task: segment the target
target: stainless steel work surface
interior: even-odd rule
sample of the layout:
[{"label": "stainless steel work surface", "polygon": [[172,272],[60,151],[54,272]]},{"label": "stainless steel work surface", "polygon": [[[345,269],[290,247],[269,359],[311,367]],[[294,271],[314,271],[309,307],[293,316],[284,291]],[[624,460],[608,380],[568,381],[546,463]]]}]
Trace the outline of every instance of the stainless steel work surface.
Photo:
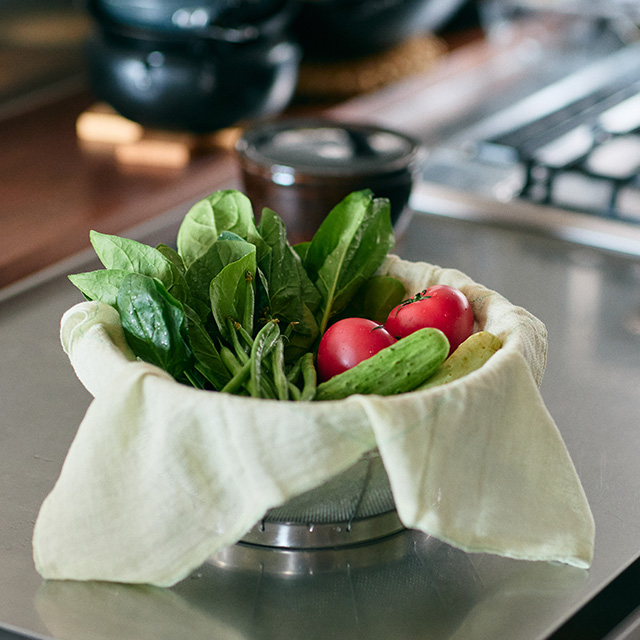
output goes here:
[{"label": "stainless steel work surface", "polygon": [[[224,553],[172,589],[99,583],[42,582],[31,561],[31,535],[39,506],[52,487],[91,397],[75,377],[56,335],[62,313],[81,298],[61,272],[20,292],[5,292],[0,311],[2,429],[0,452],[0,628],[17,630],[34,637],[52,637],[68,640],[166,638],[272,639],[279,638],[455,639],[502,638],[529,640],[548,637],[571,618],[637,559],[640,551],[640,428],[640,263],[549,237],[443,217],[417,214],[407,220],[396,250],[404,257],[458,268],[542,318],[549,330],[549,359],[542,389],[544,399],[567,444],[595,514],[597,532],[594,564],[589,572],[557,564],[516,561],[485,554],[467,554],[416,532],[406,532],[371,545],[334,554],[278,555],[271,551],[228,561]],[[147,242],[172,241],[186,206],[144,230],[141,238]],[[82,256],[60,269],[69,272],[91,267]]]}]

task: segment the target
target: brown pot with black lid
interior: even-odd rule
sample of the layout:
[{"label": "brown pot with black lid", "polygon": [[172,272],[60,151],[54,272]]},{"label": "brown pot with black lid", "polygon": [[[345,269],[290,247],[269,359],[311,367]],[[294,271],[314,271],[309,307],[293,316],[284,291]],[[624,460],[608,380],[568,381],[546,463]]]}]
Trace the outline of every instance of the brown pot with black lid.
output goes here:
[{"label": "brown pot with black lid", "polygon": [[245,131],[236,146],[245,192],[252,202],[258,218],[264,206],[272,209],[285,221],[289,238],[296,242],[309,240],[332,208],[351,192],[369,188],[376,197],[385,197],[390,200],[392,223],[396,223],[408,201],[420,152],[419,144],[408,136],[391,130],[371,125],[348,123],[323,119],[295,118],[259,123]]}]

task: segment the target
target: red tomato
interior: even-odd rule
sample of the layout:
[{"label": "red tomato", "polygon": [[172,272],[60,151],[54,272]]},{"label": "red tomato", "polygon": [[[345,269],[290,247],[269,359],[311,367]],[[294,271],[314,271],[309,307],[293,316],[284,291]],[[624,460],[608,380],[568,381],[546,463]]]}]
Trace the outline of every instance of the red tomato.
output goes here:
[{"label": "red tomato", "polygon": [[340,320],[330,326],[324,334],[320,342],[317,355],[317,367],[319,378],[324,381],[351,368],[360,362],[370,357],[382,349],[396,342],[383,326],[373,321],[367,319],[354,317]]},{"label": "red tomato", "polygon": [[402,303],[394,308],[390,313],[385,323],[385,327],[392,336],[398,339],[403,338],[421,328],[432,327],[440,329],[448,338],[450,345],[450,353],[473,332],[474,318],[470,303],[464,294],[456,288],[446,285],[434,285],[416,295],[411,301]]}]

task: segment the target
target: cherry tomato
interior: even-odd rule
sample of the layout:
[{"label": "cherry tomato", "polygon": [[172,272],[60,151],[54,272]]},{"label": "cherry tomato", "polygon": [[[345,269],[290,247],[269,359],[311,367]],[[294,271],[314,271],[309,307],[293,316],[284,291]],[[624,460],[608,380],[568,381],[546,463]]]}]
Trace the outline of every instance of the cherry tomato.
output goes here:
[{"label": "cherry tomato", "polygon": [[467,298],[459,289],[446,285],[434,285],[417,294],[410,301],[404,302],[392,309],[385,323],[385,327],[390,334],[397,339],[403,338],[417,330],[424,327],[432,327],[440,329],[447,337],[450,343],[450,353],[473,332],[474,320],[472,308]]},{"label": "cherry tomato", "polygon": [[324,381],[351,368],[360,362],[370,357],[382,349],[396,342],[383,326],[368,319],[354,317],[340,320],[330,326],[324,334],[320,342],[317,355],[317,367],[319,378]]}]

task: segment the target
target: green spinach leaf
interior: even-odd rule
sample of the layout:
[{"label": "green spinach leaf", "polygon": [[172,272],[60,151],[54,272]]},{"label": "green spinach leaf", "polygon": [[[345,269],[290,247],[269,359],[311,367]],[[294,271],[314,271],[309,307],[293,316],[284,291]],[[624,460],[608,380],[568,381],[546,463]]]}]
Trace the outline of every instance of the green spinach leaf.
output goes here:
[{"label": "green spinach leaf", "polygon": [[321,302],[320,294],[309,278],[298,255],[287,241],[285,225],[276,213],[265,207],[258,228],[259,233],[271,250],[268,268],[265,277],[268,284],[268,294],[270,315],[279,319],[282,324],[295,323],[294,332],[309,338],[309,347],[318,333],[317,322],[305,312],[305,306],[314,311]]},{"label": "green spinach leaf", "polygon": [[189,307],[184,306],[187,322],[187,328],[190,346],[195,359],[195,368],[209,381],[215,390],[220,390],[232,377],[222,360],[219,352],[214,342],[196,312]]},{"label": "green spinach leaf", "polygon": [[68,278],[82,293],[87,300],[96,300],[115,307],[117,295],[123,280],[128,275],[128,271],[117,269],[102,269],[98,270],[69,275]]},{"label": "green spinach leaf", "polygon": [[322,296],[322,302],[316,314],[321,334],[325,331],[330,318],[342,310],[354,294],[380,266],[394,243],[389,201],[383,198],[374,198],[370,190],[363,190],[350,194],[329,213],[314,236],[306,251],[304,265],[310,278]]},{"label": "green spinach leaf", "polygon": [[[255,282],[257,267],[255,246],[248,243],[241,243],[250,248],[243,256],[229,262],[211,279],[209,287],[209,295],[212,313],[219,331],[226,340],[231,339],[227,322],[228,317],[240,323],[249,334],[253,334],[254,305],[255,297]],[[221,241],[215,245],[223,243],[231,243],[235,241]]]},{"label": "green spinach leaf", "polygon": [[301,259],[304,264],[308,251],[312,241],[306,241],[293,245],[293,249],[294,249]]},{"label": "green spinach leaf", "polygon": [[161,243],[156,246],[156,249],[176,266],[180,272],[184,274],[186,270],[184,263],[181,257],[175,249],[165,244]]},{"label": "green spinach leaf", "polygon": [[391,310],[407,298],[407,292],[402,282],[392,276],[384,275],[377,275],[369,278],[341,313],[340,317],[360,317],[370,319],[380,324],[384,324]]},{"label": "green spinach leaf", "polygon": [[[201,313],[206,309],[207,316],[211,309],[210,289],[211,281],[227,266],[253,253],[252,266],[256,261],[255,255],[256,249],[254,245],[241,239],[220,239],[210,246],[205,253],[195,260],[188,268],[185,277],[191,297],[206,306],[196,308],[202,320],[207,320]],[[250,271],[255,275],[255,265]]]},{"label": "green spinach leaf", "polygon": [[183,274],[177,266],[157,249],[133,240],[112,235],[91,231],[90,239],[98,257],[106,269],[118,269],[159,279],[172,295],[183,302],[187,300],[187,287]]},{"label": "green spinach leaf", "polygon": [[130,273],[124,279],[117,296],[117,307],[126,338],[134,353],[142,359],[162,368],[178,380],[184,380],[184,371],[189,368],[192,361],[192,353],[188,343],[186,316],[183,305],[167,291],[166,287],[157,279],[136,273]]},{"label": "green spinach leaf", "polygon": [[257,232],[255,226],[255,220],[251,203],[247,196],[236,190],[220,190],[212,194],[193,205],[187,213],[180,226],[177,236],[177,243],[178,251],[188,268],[197,259],[206,253],[210,246],[217,241],[221,233],[228,231],[235,234],[243,239],[251,241],[257,238]]}]

